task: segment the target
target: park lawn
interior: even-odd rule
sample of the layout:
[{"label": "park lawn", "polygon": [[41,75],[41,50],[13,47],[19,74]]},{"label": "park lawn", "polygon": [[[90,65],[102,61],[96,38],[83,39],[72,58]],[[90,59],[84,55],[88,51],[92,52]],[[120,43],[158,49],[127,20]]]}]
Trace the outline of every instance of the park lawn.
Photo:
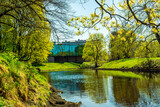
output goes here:
[{"label": "park lawn", "polygon": [[42,65],[36,66],[34,67],[39,68],[41,68],[39,69],[43,72],[44,71],[56,71],[68,69],[79,69],[79,65],[81,64],[77,63],[69,62],[65,62],[63,63],[43,63]]},{"label": "park lawn", "polygon": [[[147,60],[147,58],[131,58],[127,59],[124,59],[116,60],[105,63],[100,67],[98,68],[131,68],[138,65],[142,63],[142,62]],[[157,58],[148,58],[151,60],[160,60],[160,57],[155,57]]]}]

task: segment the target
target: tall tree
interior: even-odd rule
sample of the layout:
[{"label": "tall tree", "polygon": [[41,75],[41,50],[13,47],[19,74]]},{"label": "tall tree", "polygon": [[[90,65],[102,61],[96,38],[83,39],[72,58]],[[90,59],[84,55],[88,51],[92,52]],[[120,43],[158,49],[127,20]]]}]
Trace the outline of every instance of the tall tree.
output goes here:
[{"label": "tall tree", "polygon": [[87,61],[90,61],[95,63],[95,67],[98,67],[98,63],[101,61],[106,60],[108,59],[106,45],[106,41],[104,36],[102,35],[104,34],[95,33],[97,34],[91,34],[86,43],[85,44],[83,51],[83,56],[81,57]]},{"label": "tall tree", "polygon": [[68,2],[62,0],[57,1],[51,0],[5,0],[0,0],[0,52],[7,51],[16,53],[19,56],[20,60],[25,60],[35,62],[43,62],[47,57],[51,48],[53,43],[51,43],[50,39],[51,33],[63,33],[66,35],[68,30],[64,29],[67,20],[69,15],[67,17],[68,11]]}]

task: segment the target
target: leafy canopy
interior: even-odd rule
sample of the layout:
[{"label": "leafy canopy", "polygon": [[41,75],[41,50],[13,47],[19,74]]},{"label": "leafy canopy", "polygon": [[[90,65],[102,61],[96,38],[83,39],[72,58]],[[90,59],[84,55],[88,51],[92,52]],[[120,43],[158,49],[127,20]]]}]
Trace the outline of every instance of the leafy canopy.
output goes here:
[{"label": "leafy canopy", "polygon": [[106,60],[108,59],[107,54],[106,41],[104,36],[102,35],[104,34],[95,33],[97,34],[91,34],[86,43],[85,44],[83,51],[83,56],[81,57],[87,61],[90,61],[95,63],[95,67],[97,67],[97,64],[101,62],[100,61]]},{"label": "leafy canopy", "polygon": [[160,5],[160,0],[121,0],[117,1],[113,0],[94,0],[98,5],[98,7],[95,7],[95,11],[92,13],[91,13],[89,17],[85,16],[79,17],[74,17],[69,20],[68,23],[69,26],[74,25],[74,27],[78,30],[75,32],[78,36],[79,35],[85,32],[85,30],[89,28],[93,28],[97,30],[99,29],[96,25],[99,23],[107,29],[107,30],[112,32],[116,27],[116,31],[119,31],[119,33],[123,33],[121,31],[126,27],[130,28],[136,32],[137,34],[138,32],[138,36],[143,35],[141,37],[145,36],[147,38],[151,36],[154,36],[154,39],[158,41],[160,44],[160,11],[159,13]]}]

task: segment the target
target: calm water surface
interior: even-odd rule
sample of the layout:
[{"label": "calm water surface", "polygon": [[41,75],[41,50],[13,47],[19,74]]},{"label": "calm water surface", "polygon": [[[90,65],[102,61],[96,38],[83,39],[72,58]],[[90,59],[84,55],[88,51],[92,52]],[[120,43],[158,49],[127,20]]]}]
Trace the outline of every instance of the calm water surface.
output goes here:
[{"label": "calm water surface", "polygon": [[97,72],[93,70],[80,70],[78,71],[63,71],[57,72],[43,73],[44,76],[47,77],[51,85],[56,87],[59,90],[63,91],[63,94],[61,94],[62,97],[68,101],[77,102],[81,101],[82,103],[81,107],[121,107],[125,106],[134,107],[136,106],[141,107],[156,107],[160,106],[160,78],[159,74],[153,75],[145,74],[141,74],[144,78],[139,79],[137,78],[133,78],[107,75],[103,72],[99,71]]}]

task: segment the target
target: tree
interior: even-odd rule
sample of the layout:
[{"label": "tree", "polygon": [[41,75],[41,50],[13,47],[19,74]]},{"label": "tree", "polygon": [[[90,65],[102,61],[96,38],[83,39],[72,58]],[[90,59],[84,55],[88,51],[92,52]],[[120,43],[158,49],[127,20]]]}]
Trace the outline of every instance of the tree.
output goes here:
[{"label": "tree", "polygon": [[83,53],[84,45],[78,45],[75,49],[75,51],[76,55],[81,56]]},{"label": "tree", "polygon": [[[142,43],[142,40],[140,44],[138,43],[139,44],[136,48],[136,50],[134,54],[135,57],[139,57],[141,58],[148,57],[146,58],[151,57],[159,57],[160,55],[160,49],[158,41],[155,41],[150,43],[147,41],[143,41]],[[138,40],[137,42],[139,42]]]},{"label": "tree", "polygon": [[11,19],[17,23],[17,22],[21,24],[21,26],[32,29],[33,25],[35,27],[41,28],[43,27],[39,26],[38,27],[39,23],[35,18],[36,17],[40,20],[42,21],[49,22],[52,28],[52,33],[56,34],[55,35],[55,36],[59,34],[65,34],[65,35],[69,34],[69,32],[67,28],[67,24],[66,23],[69,18],[70,15],[71,17],[70,11],[69,1],[61,0],[0,0],[0,24],[1,26],[5,25],[13,27],[13,25],[8,22],[7,22],[3,19],[6,19],[4,18]]},{"label": "tree", "polygon": [[134,57],[134,52],[136,49],[136,44],[137,46],[136,41],[137,39],[136,38],[137,34],[136,36],[134,32],[127,29],[125,30],[124,31],[123,29],[122,34],[118,34],[118,32],[112,32],[112,34],[110,34],[110,42],[109,46],[111,59],[112,60],[124,58],[129,58]]},{"label": "tree", "polygon": [[[76,26],[77,30],[76,34],[80,34],[84,32],[83,29],[87,28],[93,28],[97,29],[96,25],[99,23],[103,26],[107,28],[109,31],[112,30],[112,27],[117,27],[117,30],[119,30],[123,29],[124,26],[128,26],[129,28],[133,26],[132,31],[133,29],[140,34],[137,35],[139,35],[143,34],[147,38],[154,35],[156,37],[152,40],[157,40],[159,43],[160,44],[160,12],[160,1],[158,0],[123,0],[120,2],[116,2],[113,0],[95,0],[95,1],[98,5],[93,13],[91,13],[90,17],[85,16],[76,18],[71,18],[68,22],[69,25],[72,25]],[[83,26],[83,27],[81,30],[81,26]]]},{"label": "tree", "polygon": [[62,33],[67,34],[68,30],[64,29],[67,20],[69,15],[67,16],[69,8],[68,4],[66,1],[62,0],[57,1],[51,0],[0,0],[0,52],[11,52],[11,51],[17,54],[20,60],[26,61],[37,62],[43,62],[47,57],[53,44],[50,40],[51,40],[51,32],[54,33],[58,33],[56,34]]},{"label": "tree", "polygon": [[95,63],[95,67],[97,67],[99,62],[105,60],[109,59],[108,58],[107,56],[106,41],[103,35],[103,34],[95,33],[97,34],[91,34],[89,38],[85,44],[83,51],[83,56],[81,57],[87,61],[90,61]]},{"label": "tree", "polygon": [[[36,12],[32,13],[28,6],[28,8],[22,8],[23,6],[13,10],[15,11],[11,11],[13,7],[12,6],[12,5],[8,6],[8,4],[11,4],[11,1],[5,1],[1,2],[1,5],[5,7],[1,12],[4,13],[0,18],[1,20],[0,24],[1,26],[0,30],[1,32],[1,38],[0,42],[1,42],[0,46],[1,52],[11,52],[11,51],[17,54],[20,60],[24,61],[37,62],[39,63],[45,61],[49,53],[52,46],[52,44],[50,40],[51,30],[50,24],[46,21],[44,21],[46,18],[44,12],[38,6],[33,3],[30,7],[31,8]],[[21,0],[19,1],[17,1],[17,5],[15,3],[14,5],[15,2],[13,1],[13,5],[20,6],[25,4],[27,3],[21,3],[25,1]],[[8,10],[9,8],[11,9],[10,12],[5,13],[4,11]],[[39,1],[36,2],[40,5],[42,5],[40,1],[38,2]],[[11,24],[10,25],[10,26],[6,24],[7,23]],[[1,23],[1,22],[5,22],[6,23]],[[38,15],[36,14],[37,12],[38,14]]]}]

